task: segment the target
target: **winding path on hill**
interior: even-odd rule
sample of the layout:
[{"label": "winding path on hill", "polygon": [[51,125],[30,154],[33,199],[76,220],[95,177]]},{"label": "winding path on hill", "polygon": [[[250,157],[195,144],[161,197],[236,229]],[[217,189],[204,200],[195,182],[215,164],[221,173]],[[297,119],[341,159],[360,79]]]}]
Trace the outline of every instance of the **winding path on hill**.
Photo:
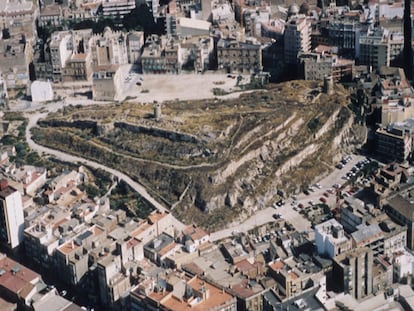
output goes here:
[{"label": "winding path on hill", "polygon": [[[125,174],[119,171],[98,163],[78,156],[74,156],[66,153],[40,145],[34,142],[31,136],[31,129],[36,126],[39,119],[46,117],[48,113],[43,112],[43,113],[36,112],[34,113],[27,113],[25,114],[28,119],[28,122],[25,133],[27,142],[30,148],[40,154],[48,154],[52,155],[58,159],[67,162],[77,163],[86,165],[96,169],[101,169],[115,176],[120,180],[124,180],[127,184],[144,198],[158,210],[164,212],[170,210],[160,203],[148,193],[146,189],[141,185],[133,180]],[[179,220],[175,219],[175,226],[180,230],[186,226]]]}]

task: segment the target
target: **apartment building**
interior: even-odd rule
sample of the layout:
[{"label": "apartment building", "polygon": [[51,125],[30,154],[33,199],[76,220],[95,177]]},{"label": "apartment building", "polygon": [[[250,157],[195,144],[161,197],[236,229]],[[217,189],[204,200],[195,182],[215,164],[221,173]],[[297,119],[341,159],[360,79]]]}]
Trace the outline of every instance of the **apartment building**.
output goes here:
[{"label": "apartment building", "polygon": [[122,32],[116,31],[112,31],[110,27],[105,27],[103,34],[97,34],[93,35],[90,41],[91,60],[93,65],[99,65],[97,66],[115,64],[119,65],[128,64],[127,36]]},{"label": "apartment building", "polygon": [[367,247],[362,247],[364,248],[353,249],[338,255],[333,258],[332,279],[339,291],[349,294],[353,297],[358,300],[368,296],[373,292],[373,251]]},{"label": "apartment building", "polygon": [[391,161],[396,161],[401,163],[407,160],[412,153],[413,135],[413,126],[406,126],[398,124],[391,124],[385,128],[378,128],[376,132],[376,153]]},{"label": "apartment building", "polygon": [[93,67],[92,86],[92,96],[94,100],[101,101],[113,101],[119,99],[122,95],[122,86],[123,78],[121,68],[120,70],[119,65],[108,64],[106,65],[97,65]]},{"label": "apartment building", "polygon": [[138,62],[139,61],[141,57],[141,53],[144,45],[144,32],[142,31],[132,31],[127,34],[127,41],[128,57],[128,61],[130,64],[134,64]]},{"label": "apartment building", "polygon": [[276,282],[275,291],[279,298],[280,299],[289,299],[289,298],[299,294],[302,290],[302,279],[299,272],[288,265],[282,260],[278,259],[278,260],[269,264],[269,269],[270,275],[274,278]]},{"label": "apartment building", "polygon": [[106,1],[102,1],[102,7],[103,15],[106,16],[110,17],[120,16],[121,18],[129,13],[136,8],[136,4],[135,0],[104,0]]},{"label": "apartment building", "polygon": [[354,63],[355,64],[354,60],[340,58],[334,51],[334,49],[328,46],[323,46],[319,45],[309,53],[304,53],[300,55],[300,59],[303,64],[304,76],[305,80],[318,80],[322,81],[325,77],[332,77],[333,82],[337,83],[341,81],[348,81],[352,80]]},{"label": "apartment building", "polygon": [[0,243],[12,249],[18,246],[23,242],[24,234],[24,219],[22,199],[20,192],[8,185],[8,181],[4,179],[0,181]]},{"label": "apartment building", "polygon": [[318,255],[326,256],[331,259],[338,255],[351,249],[351,242],[345,234],[344,230],[341,224],[334,219],[330,219],[330,220],[315,226],[315,238]]},{"label": "apartment building", "polygon": [[143,73],[158,73],[162,74],[169,73],[176,74],[180,73],[182,64],[182,53],[180,43],[172,39],[166,40],[168,39],[164,37],[160,37],[156,35],[152,35],[147,39],[144,50],[141,57],[142,61],[142,67]]},{"label": "apartment building", "polygon": [[311,50],[311,24],[310,20],[306,17],[302,15],[293,15],[288,20],[285,25],[284,36],[284,59],[287,64],[299,64],[299,55],[302,53],[309,53]]},{"label": "apartment building", "polygon": [[414,215],[412,212],[414,208],[414,204],[411,197],[414,197],[414,189],[411,185],[407,185],[400,190],[393,193],[387,198],[384,205],[388,215],[397,223],[401,225],[405,225],[407,228],[407,247],[412,250],[414,249]]},{"label": "apartment building", "polygon": [[382,66],[390,66],[391,61],[398,57],[402,53],[404,40],[403,35],[396,33],[391,33],[385,29],[377,28],[373,30],[370,30],[366,33],[360,36],[359,41],[360,51],[359,60],[359,64],[370,66],[375,69],[379,68]]},{"label": "apartment building", "polygon": [[130,310],[134,311],[141,310],[168,310],[173,311],[202,310],[233,311],[237,309],[237,302],[236,297],[230,294],[219,287],[197,276],[192,277],[182,273],[172,272],[157,279],[148,279],[132,289],[130,293]]},{"label": "apartment building", "polygon": [[233,72],[244,73],[253,73],[262,71],[262,49],[261,45],[248,40],[241,42],[234,39],[220,39],[217,44],[217,49],[218,69],[229,73]]}]

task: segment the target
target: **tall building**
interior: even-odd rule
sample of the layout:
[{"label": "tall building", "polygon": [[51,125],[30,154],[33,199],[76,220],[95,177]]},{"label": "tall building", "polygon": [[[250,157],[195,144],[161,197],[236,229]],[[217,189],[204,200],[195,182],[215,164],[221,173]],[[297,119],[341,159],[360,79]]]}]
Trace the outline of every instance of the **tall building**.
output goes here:
[{"label": "tall building", "polygon": [[376,152],[388,160],[394,161],[403,162],[409,158],[412,152],[413,146],[413,132],[414,130],[412,126],[404,124],[391,124],[385,128],[378,128],[375,134],[376,134],[377,145],[376,146]]},{"label": "tall building", "polygon": [[342,253],[351,249],[351,242],[346,236],[344,231],[343,226],[334,219],[330,219],[330,220],[315,226],[315,236],[317,251],[318,255],[327,256],[328,258],[332,258]]},{"label": "tall building", "polygon": [[102,2],[102,8],[104,17],[105,16],[120,16],[121,18],[129,13],[136,8],[136,4],[135,0],[107,0]]},{"label": "tall building", "polygon": [[346,19],[335,19],[329,25],[329,43],[330,45],[338,47],[340,54],[341,52],[345,53],[350,52],[357,57],[359,56],[359,39],[361,31],[361,26],[359,21]]},{"label": "tall building", "polygon": [[0,242],[6,245],[11,248],[15,248],[23,241],[24,231],[24,220],[22,200],[21,194],[15,189],[9,186],[7,180],[1,180],[0,183]]},{"label": "tall building", "polygon": [[303,16],[297,15],[299,16],[292,16],[287,22],[285,26],[284,39],[284,52],[285,62],[289,64],[297,64],[299,61],[299,57],[298,59],[300,53],[309,53],[311,50],[311,24],[310,20]]},{"label": "tall building", "polygon": [[403,52],[404,66],[404,70],[408,80],[413,81],[413,61],[412,38],[412,34],[411,11],[411,0],[405,0],[404,3],[404,45]]},{"label": "tall building", "polygon": [[385,29],[376,29],[372,31],[369,31],[365,34],[360,37],[359,42],[360,49],[359,62],[362,65],[372,66],[373,68],[377,69],[383,66],[390,66],[390,62],[396,58],[400,55],[403,49],[403,37],[398,33],[391,33]]},{"label": "tall building", "polygon": [[407,187],[401,187],[402,189],[391,194],[386,200],[385,206],[387,213],[394,221],[401,225],[405,225],[407,228],[407,247],[412,250],[414,249],[414,216],[413,212],[414,208],[414,203],[411,198],[414,196],[414,189],[412,185],[408,185]]},{"label": "tall building", "polygon": [[333,267],[332,276],[336,286],[339,291],[349,294],[356,299],[361,299],[371,294],[373,290],[373,251],[367,247],[357,248],[341,254],[333,258]]},{"label": "tall building", "polygon": [[229,73],[233,72],[244,73],[256,73],[262,71],[262,49],[260,44],[256,44],[255,42],[247,40],[245,42],[241,42],[231,39],[220,39],[217,44],[218,69]]}]

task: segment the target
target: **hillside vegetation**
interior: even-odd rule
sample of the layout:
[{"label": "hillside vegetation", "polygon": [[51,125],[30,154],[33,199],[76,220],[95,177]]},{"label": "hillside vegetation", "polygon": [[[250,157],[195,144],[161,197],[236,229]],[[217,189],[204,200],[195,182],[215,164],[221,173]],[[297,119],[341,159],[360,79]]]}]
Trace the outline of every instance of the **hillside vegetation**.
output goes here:
[{"label": "hillside vegetation", "polygon": [[153,105],[128,102],[103,108],[98,106],[82,107],[69,106],[39,122],[39,126],[33,130],[34,139],[41,144],[92,159],[121,170],[146,186],[154,196],[171,206],[177,217],[187,222],[194,222],[212,230],[224,226],[233,220],[246,218],[258,209],[273,203],[278,189],[282,189],[287,193],[297,192],[331,169],[334,162],[346,148],[351,148],[355,142],[352,129],[353,119],[351,111],[346,107],[348,93],[337,85],[335,95],[329,96],[320,92],[320,85],[314,82],[292,81],[284,84],[273,85],[266,90],[249,93],[232,100],[173,101],[162,103],[162,114],[159,120],[154,119]]}]

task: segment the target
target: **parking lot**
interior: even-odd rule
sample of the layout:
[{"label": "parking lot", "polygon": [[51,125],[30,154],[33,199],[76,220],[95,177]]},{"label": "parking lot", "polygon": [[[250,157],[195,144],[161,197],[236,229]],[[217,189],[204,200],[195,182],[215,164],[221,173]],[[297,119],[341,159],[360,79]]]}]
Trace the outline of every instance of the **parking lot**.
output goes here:
[{"label": "parking lot", "polygon": [[356,155],[352,155],[350,159],[345,163],[341,169],[335,168],[335,170],[330,174],[311,187],[306,193],[297,194],[296,196],[285,199],[283,206],[277,206],[277,204],[273,204],[272,208],[272,212],[292,223],[298,231],[309,231],[312,223],[299,213],[301,209],[311,205],[315,205],[323,203],[328,205],[331,209],[336,207],[336,189],[333,185],[342,186],[347,180],[343,178],[346,173],[350,171],[355,167],[357,163],[365,159],[365,156]]},{"label": "parking lot", "polygon": [[[246,232],[257,226],[260,226],[275,220],[273,216],[277,215],[293,225],[297,231],[301,232],[303,231],[312,232],[312,223],[301,214],[298,205],[301,204],[305,207],[309,206],[311,201],[314,205],[322,203],[319,198],[323,197],[326,198],[326,204],[332,208],[336,208],[336,195],[333,185],[338,185],[342,186],[346,181],[342,177],[354,167],[359,162],[367,158],[365,156],[357,155],[351,155],[351,159],[340,169],[336,168],[329,175],[318,182],[319,187],[314,186],[308,195],[302,192],[302,193],[296,195],[296,200],[294,200],[290,197],[284,200],[284,204],[281,206],[273,205],[257,212],[251,217],[244,222],[235,227],[233,227],[212,233],[211,238],[214,241],[219,240],[227,236],[231,236],[235,230],[238,232]],[[297,203],[292,204],[293,200]],[[324,193],[328,194],[327,198]]]}]

